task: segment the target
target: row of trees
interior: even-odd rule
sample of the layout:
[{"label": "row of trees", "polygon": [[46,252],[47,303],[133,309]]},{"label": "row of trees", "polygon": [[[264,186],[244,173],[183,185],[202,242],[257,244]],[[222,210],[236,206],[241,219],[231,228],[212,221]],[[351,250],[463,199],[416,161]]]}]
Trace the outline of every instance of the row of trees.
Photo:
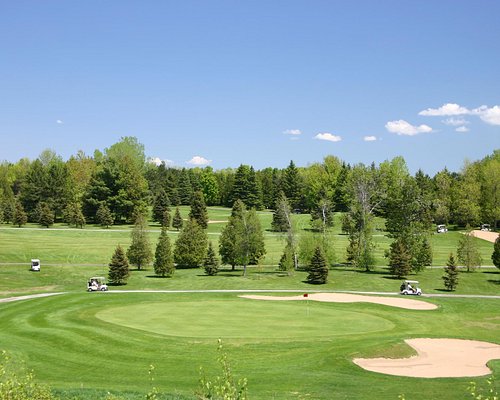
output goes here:
[{"label": "row of trees", "polygon": [[[409,198],[418,193],[419,202],[418,206],[428,220],[437,223],[455,223],[463,226],[489,223],[495,226],[500,217],[500,151],[496,150],[492,155],[473,163],[466,163],[458,174],[445,169],[431,177],[420,171],[411,176],[403,158],[398,157],[377,165],[350,165],[333,156],[326,156],[323,161],[299,168],[292,162],[285,168],[265,168],[257,171],[250,165],[241,165],[237,168],[214,171],[211,167],[186,169],[157,165],[147,162],[143,145],[133,137],[125,137],[102,152],[97,149],[92,157],[80,152],[65,162],[52,151],[46,150],[35,160],[22,159],[16,163],[0,163],[0,220],[16,224],[16,210],[20,204],[30,222],[41,222],[41,209],[50,210],[53,220],[63,220],[75,226],[83,226],[85,222],[103,223],[97,212],[105,206],[114,223],[133,222],[135,209],[151,205],[155,211],[166,206],[190,205],[195,192],[202,192],[207,204],[232,207],[238,198],[250,209],[274,209],[282,193],[286,196],[293,212],[311,212],[313,228],[318,229],[332,223],[332,212],[352,210],[350,223],[361,225],[357,230],[359,236],[353,239],[352,252],[362,254],[370,246],[362,229],[369,229],[371,215],[391,215],[403,201],[402,196]],[[154,211],[153,218],[161,223],[162,214]]]}]

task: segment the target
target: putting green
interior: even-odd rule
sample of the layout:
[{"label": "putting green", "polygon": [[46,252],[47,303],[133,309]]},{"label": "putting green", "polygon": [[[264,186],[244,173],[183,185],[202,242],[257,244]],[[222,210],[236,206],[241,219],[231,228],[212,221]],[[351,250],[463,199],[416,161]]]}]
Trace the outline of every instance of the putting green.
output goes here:
[{"label": "putting green", "polygon": [[110,307],[97,313],[96,317],[110,323],[159,334],[180,337],[203,338],[235,338],[280,340],[304,339],[338,336],[392,330],[395,325],[389,320],[362,312],[341,310],[331,305],[306,304],[305,302],[295,303],[274,303],[262,302],[257,306],[255,302],[236,299],[234,300],[191,302],[142,302],[137,304],[117,307]]}]

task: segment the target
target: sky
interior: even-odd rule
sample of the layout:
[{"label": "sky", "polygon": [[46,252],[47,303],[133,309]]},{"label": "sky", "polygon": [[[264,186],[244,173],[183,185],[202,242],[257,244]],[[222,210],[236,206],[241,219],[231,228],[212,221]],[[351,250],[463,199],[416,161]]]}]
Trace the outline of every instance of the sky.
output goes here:
[{"label": "sky", "polygon": [[24,157],[35,159],[44,149],[51,149],[65,159],[81,150],[91,156],[96,148],[103,151],[125,136],[135,136],[151,159],[182,167],[211,165],[215,170],[249,163],[257,169],[287,166],[292,159],[298,167],[321,161],[326,155],[335,155],[349,164],[379,162],[403,155],[411,172],[420,169],[431,175],[444,168],[458,172],[466,160],[479,160],[500,147],[500,0],[382,0],[378,1],[302,0],[143,0],[88,0],[84,1],[52,0],[0,0],[0,161],[15,162]]}]

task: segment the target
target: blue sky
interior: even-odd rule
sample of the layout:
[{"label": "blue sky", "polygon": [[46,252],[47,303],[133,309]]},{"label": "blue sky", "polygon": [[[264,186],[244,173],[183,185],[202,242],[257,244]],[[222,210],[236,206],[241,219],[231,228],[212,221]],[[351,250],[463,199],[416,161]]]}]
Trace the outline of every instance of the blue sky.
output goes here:
[{"label": "blue sky", "polygon": [[500,2],[496,0],[390,1],[251,0],[245,1],[137,1],[50,1],[0,0],[0,160],[16,161],[23,157],[35,158],[48,147],[66,159],[80,149],[91,155],[95,149],[104,150],[124,136],[136,136],[145,146],[147,155],[179,166],[210,165],[217,169],[251,163],[256,168],[286,167],[291,159],[301,167],[332,154],[350,163],[380,162],[402,154],[412,172],[420,168],[431,175],[445,167],[458,172],[465,159],[477,160],[500,148]]}]

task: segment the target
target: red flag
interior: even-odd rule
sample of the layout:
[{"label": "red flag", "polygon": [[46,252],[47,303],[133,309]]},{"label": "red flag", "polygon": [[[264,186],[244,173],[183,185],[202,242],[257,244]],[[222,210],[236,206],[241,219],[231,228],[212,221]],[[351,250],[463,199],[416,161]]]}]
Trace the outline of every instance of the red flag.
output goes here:
[{"label": "red flag", "polygon": [[302,296],[306,298],[308,297],[308,294],[306,293]]}]

